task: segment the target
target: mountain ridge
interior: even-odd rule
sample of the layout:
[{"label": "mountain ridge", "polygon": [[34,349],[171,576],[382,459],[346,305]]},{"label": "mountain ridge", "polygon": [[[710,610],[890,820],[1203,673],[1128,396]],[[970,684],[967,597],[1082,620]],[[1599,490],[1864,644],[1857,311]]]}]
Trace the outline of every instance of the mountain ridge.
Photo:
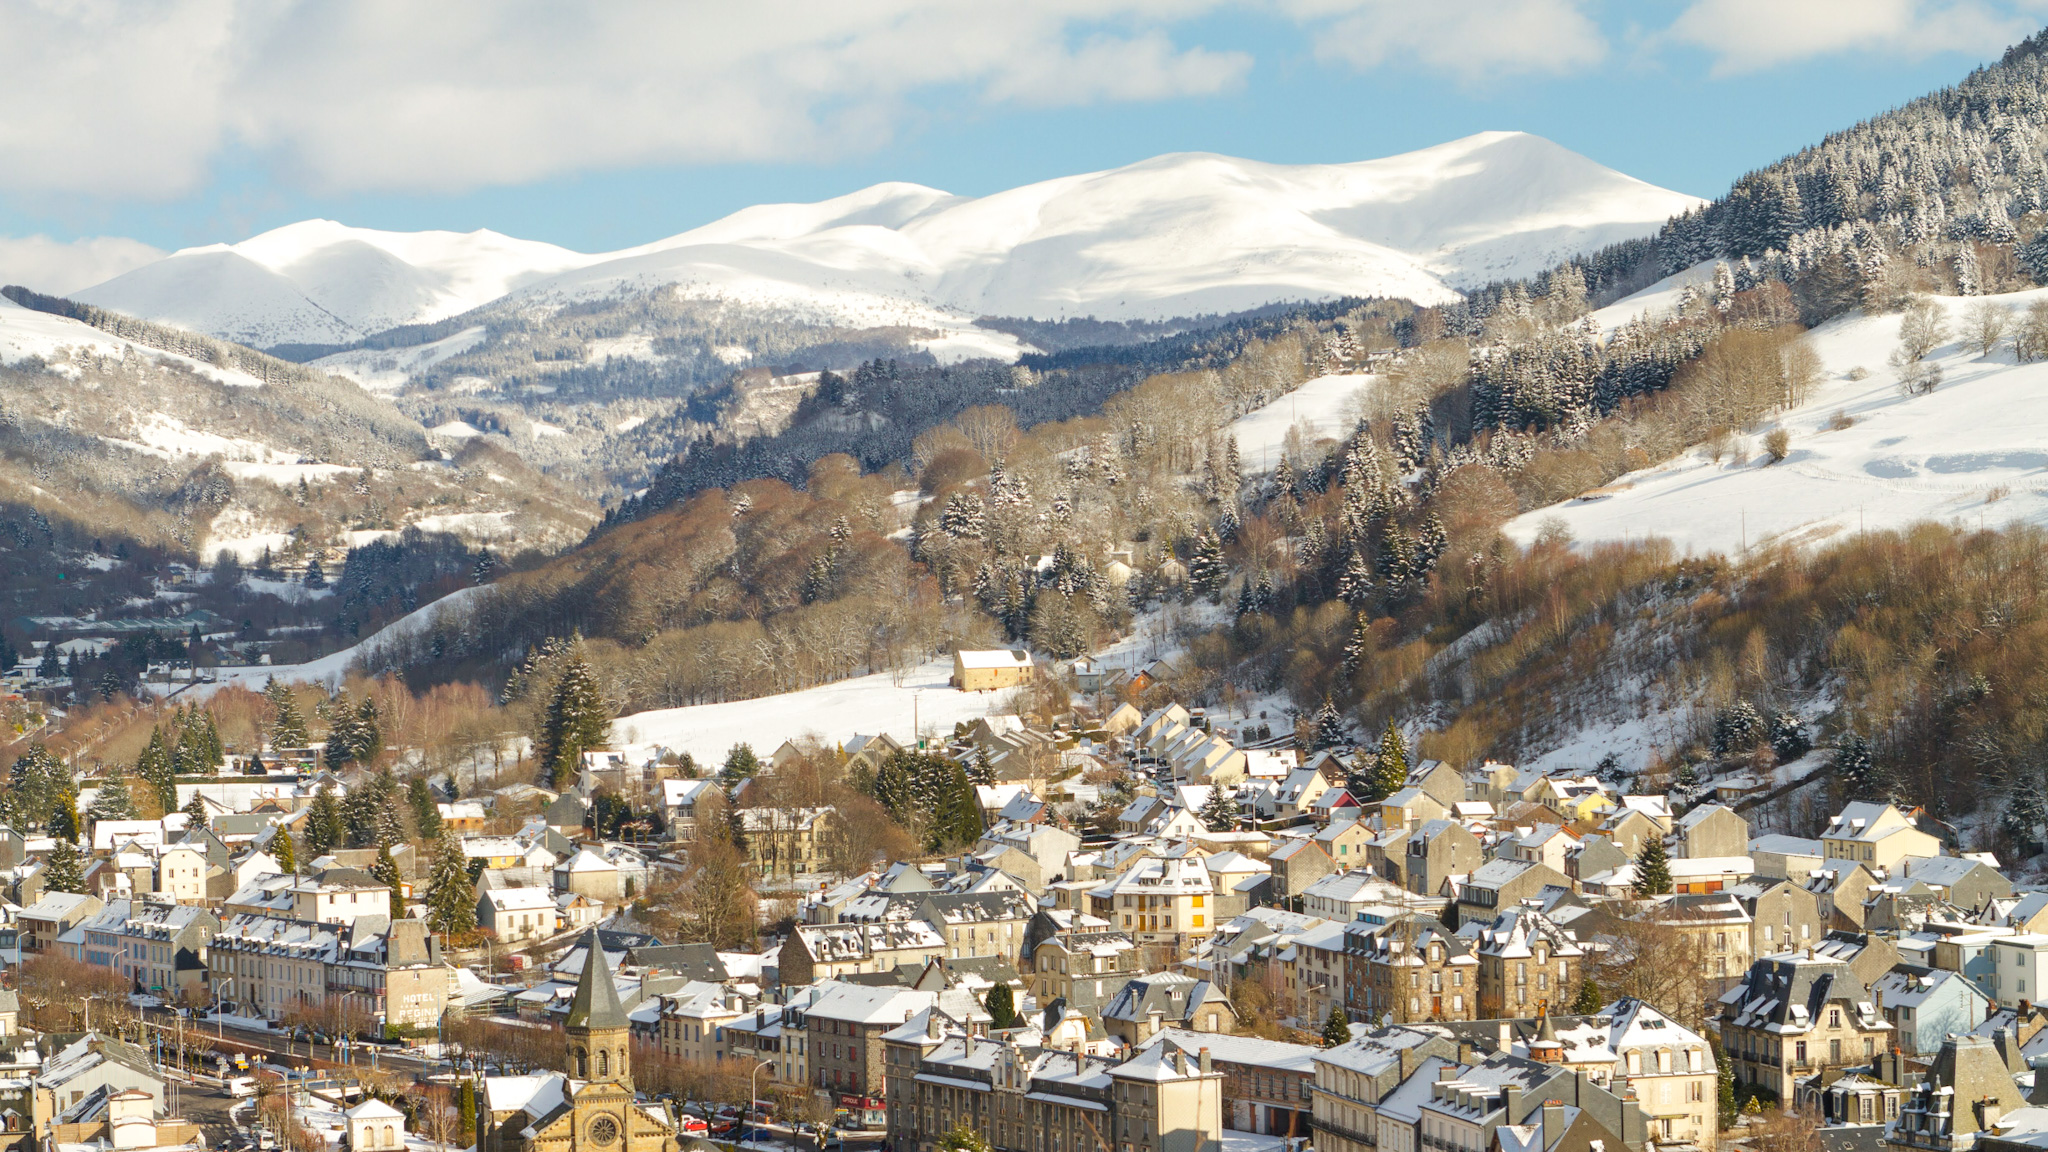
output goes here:
[{"label": "mountain ridge", "polygon": [[851,324],[915,323],[937,314],[1140,319],[1241,311],[1283,300],[1386,295],[1439,304],[1482,282],[1539,272],[1566,257],[1653,232],[1667,219],[1704,202],[1618,173],[1538,136],[1491,131],[1392,157],[1336,164],[1278,165],[1201,152],[1170,153],[1110,169],[1055,178],[972,198],[909,182],[884,182],[819,202],[754,205],[670,237],[608,253],[587,254],[491,232],[383,232],[319,220],[291,224],[240,242],[190,248],[75,294],[82,301],[260,346],[346,344],[399,325],[435,322],[507,296],[545,305],[669,287],[688,297],[803,310]]}]

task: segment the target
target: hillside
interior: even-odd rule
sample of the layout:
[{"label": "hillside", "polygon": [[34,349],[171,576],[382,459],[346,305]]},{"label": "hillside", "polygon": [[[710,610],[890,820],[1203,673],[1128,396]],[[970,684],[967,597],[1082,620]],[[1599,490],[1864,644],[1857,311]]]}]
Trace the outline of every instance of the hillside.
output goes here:
[{"label": "hillside", "polygon": [[1647,233],[1698,201],[1629,178],[1542,139],[1519,133],[1485,133],[1405,155],[1350,164],[1274,165],[1202,153],[1172,154],[1107,171],[1060,178],[973,199],[911,184],[882,184],[818,204],[760,205],[642,247],[591,256],[486,232],[396,234],[309,220],[235,244],[188,249],[77,294],[88,302],[262,346],[348,344],[386,328],[439,321],[513,292],[530,304],[587,300],[671,286],[685,298],[722,300],[845,328],[907,326],[930,329],[936,357],[997,354],[1015,345],[971,329],[976,316],[1151,318],[1232,312],[1286,300],[1378,295],[1441,304],[1462,287],[1537,272],[1573,255]]},{"label": "hillside", "polygon": [[2048,524],[2048,363],[2018,363],[2008,343],[1984,356],[1964,347],[1961,337],[1968,311],[1980,303],[2004,310],[2017,329],[2028,306],[2048,298],[2048,289],[1988,297],[1936,297],[1952,335],[1929,358],[1943,369],[1944,382],[1931,393],[1906,396],[1886,359],[1898,343],[1902,315],[1850,313],[1802,338],[1819,356],[1824,372],[1810,399],[1767,422],[1790,433],[1790,453],[1777,463],[1763,450],[1764,426],[1715,446],[1700,446],[1655,467],[1628,473],[1581,498],[1530,511],[1506,526],[1510,537],[1526,542],[1556,519],[1583,545],[1660,535],[1687,551],[1735,553],[1775,543],[1810,544],[1849,532],[1899,528],[1922,519],[1989,527],[2014,522]]},{"label": "hillside", "polygon": [[338,562],[346,548],[414,527],[508,550],[559,548],[576,538],[595,518],[593,509],[561,493],[512,455],[481,446],[446,452],[430,446],[426,430],[344,379],[193,334],[10,289],[0,300],[0,375],[7,418],[0,430],[0,500],[26,504],[80,536],[125,539],[209,562],[222,549],[253,563],[266,552]]}]

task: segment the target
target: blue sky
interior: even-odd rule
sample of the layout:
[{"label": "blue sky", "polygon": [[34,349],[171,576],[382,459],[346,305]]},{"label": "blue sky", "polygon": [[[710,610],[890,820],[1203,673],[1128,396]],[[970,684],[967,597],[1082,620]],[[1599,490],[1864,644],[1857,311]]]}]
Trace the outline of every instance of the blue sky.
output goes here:
[{"label": "blue sky", "polygon": [[24,0],[0,0],[0,91],[19,115],[1,124],[0,273],[78,279],[142,261],[152,250],[231,240],[310,216],[387,229],[485,228],[593,252],[653,240],[760,201],[821,199],[882,180],[908,180],[971,195],[1180,150],[1206,150],[1284,163],[1371,159],[1490,129],[1529,130],[1652,183],[1712,197],[1743,171],[1959,77],[2048,19],[2048,0],[1443,0],[1019,1],[999,8],[963,0],[865,0],[857,4],[780,0],[754,5],[449,3],[433,18],[402,4],[236,6],[237,0],[157,0],[134,6],[139,18],[54,14]]}]

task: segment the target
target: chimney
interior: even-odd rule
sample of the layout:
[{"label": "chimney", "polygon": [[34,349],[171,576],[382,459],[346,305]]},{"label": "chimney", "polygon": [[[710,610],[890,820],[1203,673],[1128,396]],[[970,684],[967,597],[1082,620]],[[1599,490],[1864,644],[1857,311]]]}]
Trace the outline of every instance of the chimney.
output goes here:
[{"label": "chimney", "polygon": [[1555,1145],[1560,1139],[1565,1127],[1565,1107],[1561,1101],[1546,1099],[1541,1108],[1542,1145],[1547,1147]]},{"label": "chimney", "polygon": [[1510,1051],[1512,1044],[1512,1033],[1510,1024],[1504,1020],[1498,1024],[1498,1046],[1496,1051],[1503,1052]]},{"label": "chimney", "polygon": [[1503,1087],[1504,1122],[1508,1124],[1518,1123],[1521,1117],[1523,1088],[1520,1084],[1510,1083]]},{"label": "chimney", "polygon": [[1173,1050],[1173,1066],[1177,1074],[1184,1076],[1187,1074],[1187,1068],[1184,1051],[1176,1046]]},{"label": "chimney", "polygon": [[1209,1048],[1205,1046],[1199,1049],[1198,1063],[1199,1071],[1206,1076],[1213,1071],[1211,1052]]}]

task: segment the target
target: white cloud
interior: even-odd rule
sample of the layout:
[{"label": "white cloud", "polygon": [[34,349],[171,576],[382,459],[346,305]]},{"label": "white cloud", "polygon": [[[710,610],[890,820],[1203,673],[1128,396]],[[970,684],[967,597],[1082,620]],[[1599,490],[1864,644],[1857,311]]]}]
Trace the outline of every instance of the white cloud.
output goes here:
[{"label": "white cloud", "polygon": [[667,163],[828,159],[885,143],[918,97],[1039,105],[1162,99],[1224,91],[1241,81],[1251,61],[1240,53],[1179,46],[1168,36],[1176,24],[1201,13],[1209,0],[862,0],[608,0],[571,4],[550,0],[371,0],[341,5],[308,0],[90,0],[77,4],[0,0],[0,156],[0,190],[172,197],[201,186],[224,148],[249,147],[320,191],[450,191],[602,168]]},{"label": "white cloud", "polygon": [[163,257],[165,252],[139,241],[117,237],[100,237],[64,242],[36,235],[18,238],[0,237],[0,284],[19,284],[44,293],[63,295],[89,287]]},{"label": "white cloud", "polygon": [[1724,75],[1755,70],[1835,52],[1858,51],[1914,58],[1954,50],[1990,56],[2034,31],[2046,6],[2038,0],[1757,0],[1695,0],[1660,38],[1696,45],[1715,55],[1715,73]]},{"label": "white cloud", "polygon": [[1509,75],[1568,73],[1597,64],[1607,56],[1607,40],[1586,10],[1586,0],[1495,0],[1482,4],[1457,0],[1283,0],[1293,17],[1313,25],[1317,56],[1367,70],[1391,64],[1411,64],[1451,74],[1471,84]]}]

